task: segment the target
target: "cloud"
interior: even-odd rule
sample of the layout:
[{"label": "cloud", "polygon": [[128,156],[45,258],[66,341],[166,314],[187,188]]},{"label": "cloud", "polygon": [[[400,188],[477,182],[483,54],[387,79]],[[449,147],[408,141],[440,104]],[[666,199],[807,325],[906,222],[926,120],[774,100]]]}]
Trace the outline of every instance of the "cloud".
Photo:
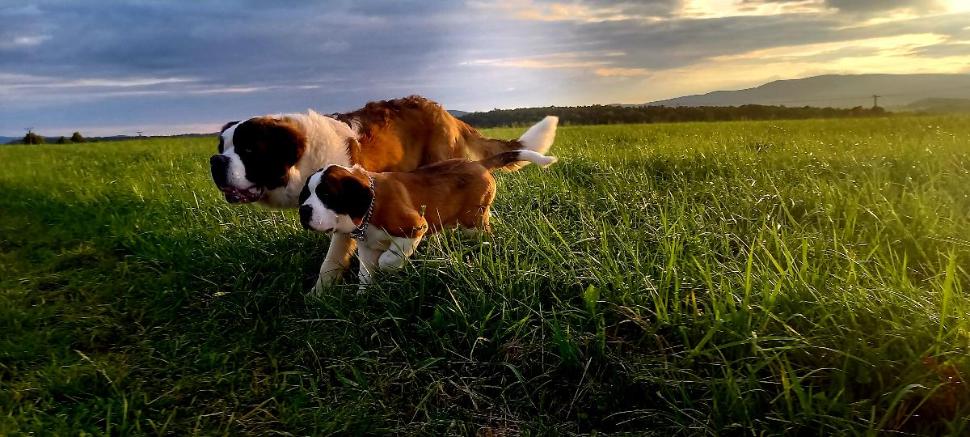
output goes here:
[{"label": "cloud", "polygon": [[[826,74],[894,73],[900,74],[921,73],[970,73],[970,50],[936,52],[937,48],[950,47],[947,37],[938,34],[926,33],[873,38],[830,43],[783,46],[709,58],[686,66],[653,72],[643,85],[662,89],[671,97],[694,93],[687,84],[699,82],[709,84],[712,89],[733,89],[744,88],[775,80]],[[658,100],[653,96],[645,94],[638,101]],[[637,97],[635,92],[631,97]]]},{"label": "cloud", "polygon": [[745,16],[771,16],[791,14],[823,14],[832,12],[824,0],[794,0],[772,1],[748,0],[685,0],[677,15],[682,18],[701,19],[706,19]]},{"label": "cloud", "polygon": [[490,1],[474,0],[469,2],[469,6],[474,9],[501,13],[518,20],[556,22],[598,23],[612,21],[659,21],[669,17],[675,8],[677,2],[673,0],[649,0],[637,2],[621,1],[606,2],[602,1],[572,2],[532,0],[508,0]]},{"label": "cloud", "polygon": [[505,13],[516,19],[530,21],[547,21],[551,22],[562,21],[596,23],[596,22],[626,20],[634,19],[639,17],[625,14],[622,8],[616,7],[596,7],[580,3],[567,3],[555,2],[545,3],[529,1],[506,1],[492,2],[472,2],[471,6],[478,9]]},{"label": "cloud", "polygon": [[515,0],[454,2],[342,0],[326,3],[211,0],[204,2],[85,0],[6,0],[0,11],[0,135],[20,131],[23,124],[49,129],[139,126],[205,126],[256,114],[315,109],[325,112],[352,110],[369,100],[423,93],[453,108],[468,110],[535,105],[645,101],[725,87],[757,85],[760,81],[826,72],[967,71],[962,41],[967,41],[969,16],[958,1],[736,0]]},{"label": "cloud", "polygon": [[844,12],[863,12],[870,13],[901,9],[907,9],[925,12],[938,12],[947,8],[948,2],[941,0],[825,0],[827,4]]},{"label": "cloud", "polygon": [[15,36],[6,40],[0,40],[0,49],[11,49],[33,47],[38,45],[51,38],[49,35],[18,35],[20,36]]},{"label": "cloud", "polygon": [[851,15],[866,15],[883,13],[889,11],[910,11],[922,15],[947,11],[956,11],[960,7],[953,6],[963,2],[963,0],[814,0],[810,1],[794,0],[741,0],[741,2],[755,8],[772,6],[779,7],[797,7],[797,3],[808,4],[815,4],[810,6],[819,10],[828,10]]},{"label": "cloud", "polygon": [[597,68],[593,71],[597,76],[606,77],[637,77],[651,75],[651,70],[643,68],[608,67],[606,68]]},{"label": "cloud", "polygon": [[513,68],[530,69],[578,69],[603,66],[610,64],[609,57],[623,56],[622,52],[599,53],[591,52],[565,52],[523,57],[488,59],[478,59],[461,62],[462,66],[479,66]]},{"label": "cloud", "polygon": [[33,89],[42,88],[120,88],[143,87],[167,84],[176,84],[196,82],[198,79],[173,77],[167,78],[139,77],[103,78],[64,79],[53,77],[14,74],[8,75],[0,74],[0,90],[9,90],[27,88]]},{"label": "cloud", "polygon": [[929,33],[922,33],[834,42],[773,47],[736,54],[712,57],[710,61],[721,62],[728,62],[741,60],[763,62],[789,61],[801,59],[821,59],[826,60],[839,59],[838,54],[847,47],[851,47],[853,51],[866,53],[870,55],[885,56],[904,56],[913,54],[916,49],[940,44],[945,42],[949,39],[944,35]]},{"label": "cloud", "polygon": [[924,57],[933,58],[945,58],[967,56],[970,52],[970,40],[957,40],[935,45],[920,47],[914,50],[914,54]]}]

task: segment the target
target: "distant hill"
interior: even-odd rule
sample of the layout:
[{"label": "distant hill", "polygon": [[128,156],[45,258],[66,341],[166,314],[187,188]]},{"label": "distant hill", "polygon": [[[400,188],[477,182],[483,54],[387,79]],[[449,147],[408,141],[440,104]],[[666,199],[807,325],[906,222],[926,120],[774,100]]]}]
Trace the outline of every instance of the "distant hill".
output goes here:
[{"label": "distant hill", "polygon": [[906,105],[903,109],[907,111],[919,112],[936,113],[970,112],[970,99],[952,98],[926,98]]},{"label": "distant hill", "polygon": [[23,138],[21,137],[12,137],[0,136],[0,144],[6,144],[12,141],[17,140]]},{"label": "distant hill", "polygon": [[865,74],[861,75],[825,75],[799,79],[773,81],[757,87],[732,91],[716,91],[701,95],[693,95],[652,102],[645,104],[651,106],[736,106],[748,104],[848,108],[859,106],[872,107],[872,94],[880,95],[879,106],[889,108],[903,107],[917,101],[932,98],[970,98],[970,74],[914,74],[908,75]]},{"label": "distant hill", "polygon": [[457,118],[459,118],[469,113],[470,112],[458,110],[447,110],[448,113]]}]

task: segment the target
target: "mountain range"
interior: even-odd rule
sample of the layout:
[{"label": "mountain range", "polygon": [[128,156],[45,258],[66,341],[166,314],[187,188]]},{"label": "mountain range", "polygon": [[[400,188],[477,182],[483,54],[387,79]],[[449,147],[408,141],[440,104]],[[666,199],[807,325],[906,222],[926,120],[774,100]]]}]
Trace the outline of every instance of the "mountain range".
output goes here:
[{"label": "mountain range", "polygon": [[890,109],[905,110],[908,105],[927,99],[970,99],[970,74],[862,74],[858,75],[824,75],[798,79],[773,81],[753,88],[728,91],[715,91],[698,95],[691,95],[645,103],[649,106],[737,106],[748,104],[847,108],[859,106],[873,107],[873,94],[878,96],[878,106]]}]

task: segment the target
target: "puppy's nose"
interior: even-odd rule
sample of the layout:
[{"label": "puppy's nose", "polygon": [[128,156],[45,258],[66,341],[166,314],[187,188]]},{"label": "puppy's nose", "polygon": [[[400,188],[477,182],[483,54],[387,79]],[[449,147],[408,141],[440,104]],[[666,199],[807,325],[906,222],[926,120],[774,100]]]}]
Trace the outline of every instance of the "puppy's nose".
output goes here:
[{"label": "puppy's nose", "polygon": [[228,169],[230,161],[230,158],[226,156],[217,154],[212,156],[210,159],[210,169],[214,183],[220,188],[228,186]]},{"label": "puppy's nose", "polygon": [[313,211],[311,206],[307,205],[301,205],[299,211],[300,221],[304,229],[310,229],[309,223],[312,218]]}]

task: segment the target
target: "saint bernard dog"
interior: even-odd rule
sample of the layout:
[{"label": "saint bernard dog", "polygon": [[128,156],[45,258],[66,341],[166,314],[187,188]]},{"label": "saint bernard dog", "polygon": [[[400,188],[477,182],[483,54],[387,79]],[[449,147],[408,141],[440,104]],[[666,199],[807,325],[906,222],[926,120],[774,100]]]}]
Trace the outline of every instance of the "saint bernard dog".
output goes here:
[{"label": "saint bernard dog", "polygon": [[[211,171],[214,182],[229,203],[259,202],[271,207],[296,208],[300,205],[299,197],[308,177],[317,170],[333,164],[350,167],[356,165],[373,172],[409,171],[425,165],[453,158],[479,160],[504,152],[524,149],[544,154],[554,142],[558,119],[550,115],[531,127],[518,140],[502,140],[486,138],[470,126],[454,117],[438,104],[417,95],[395,100],[371,102],[355,112],[327,115],[312,112],[253,117],[244,121],[226,123],[219,136],[218,153],[210,158]],[[348,265],[355,243],[348,235],[338,233],[333,236],[315,288],[320,290],[342,276]]]},{"label": "saint bernard dog", "polygon": [[544,167],[556,162],[556,158],[528,150],[520,150],[500,153],[483,160],[451,159],[424,166],[409,172],[369,172],[357,164],[351,168],[333,164],[311,175],[300,195],[300,220],[304,228],[315,231],[349,235],[358,241],[357,254],[360,262],[359,279],[361,286],[369,284],[375,271],[399,269],[414,252],[423,237],[448,227],[489,231],[489,210],[495,195],[495,183],[491,171],[525,162],[532,162]]}]

